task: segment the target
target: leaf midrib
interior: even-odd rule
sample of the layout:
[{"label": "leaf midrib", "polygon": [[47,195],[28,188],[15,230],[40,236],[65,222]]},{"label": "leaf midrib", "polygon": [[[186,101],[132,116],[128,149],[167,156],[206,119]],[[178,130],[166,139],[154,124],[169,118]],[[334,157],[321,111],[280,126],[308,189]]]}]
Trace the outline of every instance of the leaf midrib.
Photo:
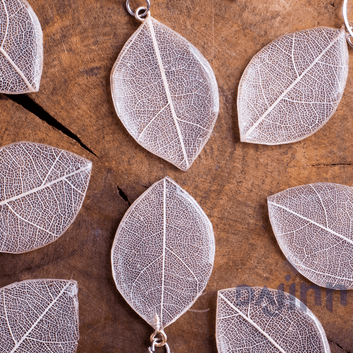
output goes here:
[{"label": "leaf midrib", "polygon": [[243,313],[226,298],[220,293],[219,292],[219,296],[232,308],[237,312],[248,322],[254,327],[264,336],[269,340],[271,344],[272,344],[282,353],[286,353],[286,352],[282,347],[278,345],[278,343],[273,340],[271,336],[270,336],[263,330],[252,320]]},{"label": "leaf midrib", "polygon": [[12,349],[10,353],[14,353],[19,347],[26,338],[32,331],[37,325],[44,317],[47,313],[58,300],[63,294],[66,290],[71,284],[72,283],[67,283],[65,286],[54,300],[49,305],[44,311],[38,318],[31,327],[25,334],[18,343],[16,343],[15,347]]},{"label": "leaf midrib", "polygon": [[189,163],[184,143],[180,128],[178,122],[178,118],[175,111],[174,106],[171,95],[162,60],[154,30],[152,21],[150,15],[146,21],[147,21],[150,31],[153,43],[154,49],[156,54],[159,67],[162,77],[162,79],[166,93],[168,102],[170,107],[174,123],[177,130],[178,135],[187,169],[189,167]]},{"label": "leaf midrib", "polygon": [[321,58],[340,38],[345,33],[344,31],[340,31],[339,35],[335,38],[334,38],[330,44],[313,62],[308,68],[303,71],[303,72],[277,99],[266,111],[254,124],[247,132],[243,135],[242,140],[245,140],[253,131],[266,117],[277,105],[284,97],[311,69],[318,63]]},{"label": "leaf midrib", "polygon": [[[339,237],[344,240],[353,245],[353,240],[351,240],[336,232],[308,218],[295,212],[284,206],[277,204],[273,202],[270,201],[267,203],[283,209],[299,217],[300,218],[305,220],[317,226],[326,231]],[[294,229],[293,233],[295,231]]]},{"label": "leaf midrib", "polygon": [[90,165],[88,165],[84,167],[71,173],[61,177],[49,183],[45,184],[26,192],[0,202],[0,206],[8,204],[8,202],[14,201],[18,199],[29,195],[37,192],[51,186],[52,185],[64,180],[69,177],[79,173],[86,170],[90,169]]},{"label": "leaf midrib", "polygon": [[161,307],[160,324],[163,328],[163,313],[164,307],[163,309],[164,303],[164,295],[165,275],[165,268],[166,238],[166,186],[166,181],[164,178],[163,183],[163,250],[162,259],[163,257],[162,264],[162,277],[161,298]]}]

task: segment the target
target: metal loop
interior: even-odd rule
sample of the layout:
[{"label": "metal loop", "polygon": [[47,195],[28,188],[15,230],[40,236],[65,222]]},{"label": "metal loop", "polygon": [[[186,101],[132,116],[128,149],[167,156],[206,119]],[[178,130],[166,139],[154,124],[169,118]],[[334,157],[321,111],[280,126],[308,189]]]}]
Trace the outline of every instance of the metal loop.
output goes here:
[{"label": "metal loop", "polygon": [[[345,25],[350,37],[353,37],[353,28],[351,24],[348,19],[348,0],[344,0],[342,11],[343,11],[343,16]],[[352,43],[350,39],[349,42],[352,46]]]},{"label": "metal loop", "polygon": [[[143,20],[142,17],[146,16],[150,10],[151,4],[150,0],[146,0],[146,7],[143,7],[143,8],[145,11],[140,16],[139,14],[139,10],[142,9],[140,6],[135,12],[133,11],[132,10],[130,4],[130,0],[127,0],[126,3],[126,7],[129,14],[135,17],[140,20]],[[137,16],[139,17],[136,17]]]},{"label": "metal loop", "polygon": [[[154,353],[155,351],[156,343],[157,342],[153,341],[152,346],[148,348],[149,353]],[[166,353],[170,353],[171,352],[170,349],[169,345],[166,342],[164,345],[166,352]]]},{"label": "metal loop", "polygon": [[[146,15],[144,15],[146,11],[145,12],[146,8],[147,7],[139,7],[135,12],[135,18],[140,21],[142,22],[145,21],[145,18],[142,18]],[[147,13],[147,17],[150,16],[150,12],[148,11]],[[140,14],[141,11],[144,11],[141,15]]]},{"label": "metal loop", "polygon": [[353,44],[352,39],[353,37],[348,35],[347,36],[347,41],[349,45],[353,48]]},{"label": "metal loop", "polygon": [[161,331],[155,331],[150,337],[150,341],[152,342],[152,346],[153,344],[157,347],[163,347],[167,342],[167,336],[163,330]]},{"label": "metal loop", "polygon": [[152,344],[150,348],[149,346],[149,353],[151,353],[155,352],[155,348],[165,347],[166,351],[166,353],[170,353],[170,349],[168,344],[167,343],[167,336],[163,330],[159,331],[155,331],[150,337],[151,342]]}]

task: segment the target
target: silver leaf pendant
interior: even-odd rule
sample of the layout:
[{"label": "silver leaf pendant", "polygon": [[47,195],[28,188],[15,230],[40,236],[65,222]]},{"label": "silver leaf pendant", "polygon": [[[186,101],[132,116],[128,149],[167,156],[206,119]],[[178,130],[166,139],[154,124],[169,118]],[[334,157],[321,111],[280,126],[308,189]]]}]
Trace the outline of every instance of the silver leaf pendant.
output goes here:
[{"label": "silver leaf pendant", "polygon": [[301,302],[293,296],[282,291],[257,287],[239,286],[235,288],[218,291],[217,309],[216,334],[218,353],[242,352],[253,353],[263,352],[270,353],[297,353],[301,352],[314,353],[330,353],[330,347],[324,330],[321,324],[314,314]]},{"label": "silver leaf pendant", "polygon": [[285,256],[296,269],[304,276],[319,286],[344,290],[353,288],[353,231],[352,227],[353,205],[353,188],[343,185],[331,183],[315,183],[291,188],[268,197],[268,207],[271,224],[278,243]]},{"label": "silver leaf pendant", "polygon": [[245,142],[270,145],[275,145],[295,142],[303,139],[315,133],[326,123],[335,112],[343,94],[348,76],[348,49],[345,29],[340,30],[324,27],[318,27],[285,35],[273,41],[255,55],[245,70],[240,83],[238,93],[238,115],[241,141]]},{"label": "silver leaf pendant", "polygon": [[13,94],[21,94],[35,92],[39,90],[40,83],[43,67],[43,35],[40,23],[35,13],[26,0],[1,0],[0,5],[0,93]]},{"label": "silver leaf pendant", "polygon": [[79,337],[78,287],[77,282],[72,280],[50,279],[42,279],[38,280],[28,280],[10,285],[0,289],[0,342],[1,352],[8,353],[42,353],[47,352],[74,353],[77,349]]},{"label": "silver leaf pendant", "polygon": [[91,176],[92,162],[70,152],[46,145],[28,142],[19,142],[0,148],[0,252],[19,254],[40,248],[58,239],[74,221],[83,203]]},{"label": "silver leaf pendant", "polygon": [[124,126],[136,141],[147,150],[173,164],[182,170],[187,171],[199,154],[210,137],[219,112],[219,98],[217,82],[211,67],[202,54],[190,43],[177,33],[148,15],[142,24],[124,46],[112,70],[111,79],[112,96],[116,111]]},{"label": "silver leaf pendant", "polygon": [[163,329],[175,321],[191,307],[204,290],[211,274],[213,266],[215,253],[215,243],[212,225],[205,213],[194,199],[170,178],[166,177],[153,185],[133,203],[125,215],[118,228],[112,250],[111,256],[113,277],[120,293],[135,311],[157,331],[151,340],[152,345],[167,339]]}]

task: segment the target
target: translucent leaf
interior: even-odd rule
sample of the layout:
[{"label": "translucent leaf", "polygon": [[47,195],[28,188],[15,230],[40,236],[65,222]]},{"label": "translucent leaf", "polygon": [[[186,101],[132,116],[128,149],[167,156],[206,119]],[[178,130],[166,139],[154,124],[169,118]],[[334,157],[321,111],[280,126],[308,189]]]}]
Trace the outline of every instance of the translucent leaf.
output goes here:
[{"label": "translucent leaf", "polygon": [[78,316],[78,300],[77,296],[78,288],[77,283],[74,281],[43,279],[41,280],[31,280],[15,283],[0,290],[0,346],[2,352],[11,353],[45,353],[49,352],[62,353],[72,353],[76,352],[79,337]]},{"label": "translucent leaf", "polygon": [[330,353],[329,345],[323,327],[311,311],[299,300],[289,294],[266,288],[252,287],[238,287],[234,289],[222,290],[218,292],[216,333],[218,352],[223,353],[239,352],[256,353],[260,352],[267,353],[296,353],[300,352],[313,353]]},{"label": "translucent leaf", "polygon": [[26,0],[1,0],[0,6],[0,93],[15,94],[35,92],[39,90],[40,82],[43,66],[43,36],[41,26],[36,15]]},{"label": "translucent leaf", "polygon": [[207,61],[197,49],[177,33],[149,16],[129,40],[122,50],[112,71],[111,82],[113,100],[117,113],[125,127],[138,143],[151,152],[173,164],[184,171],[188,169],[199,154],[210,137],[218,115],[219,107],[219,99],[217,83],[212,69]]},{"label": "translucent leaf", "polygon": [[270,221],[278,242],[284,254],[298,271],[313,282],[320,286],[331,288],[335,287],[339,289],[353,289],[353,232],[352,228],[353,218],[353,188],[331,183],[316,183],[292,188],[269,197],[268,202]]},{"label": "translucent leaf", "polygon": [[322,127],[334,113],[341,99],[348,76],[348,51],[344,29],[340,30],[323,27],[319,27],[282,36],[269,44],[253,57],[244,73],[239,86],[238,95],[238,114],[241,140],[245,142],[272,145],[295,142],[310,136]]},{"label": "translucent leaf", "polygon": [[67,229],[74,220],[82,205],[88,185],[92,166],[91,162],[72,153],[45,145],[26,142],[20,142],[0,148],[0,252],[21,253],[39,248],[58,239]]},{"label": "translucent leaf", "polygon": [[119,291],[132,308],[156,330],[161,330],[176,320],[190,308],[205,288],[212,271],[215,253],[214,235],[211,223],[203,211],[194,199],[172,180],[167,177],[153,185],[131,206],[125,215],[117,231],[112,251],[112,258],[113,276]]}]

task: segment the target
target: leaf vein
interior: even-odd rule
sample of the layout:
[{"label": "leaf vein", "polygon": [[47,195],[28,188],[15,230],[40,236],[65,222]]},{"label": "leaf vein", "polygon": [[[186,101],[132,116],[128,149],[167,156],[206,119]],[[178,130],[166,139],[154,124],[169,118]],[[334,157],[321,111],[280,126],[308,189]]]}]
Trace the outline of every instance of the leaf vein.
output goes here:
[{"label": "leaf vein", "polygon": [[330,50],[333,45],[343,36],[345,32],[341,31],[338,36],[333,39],[332,41],[321,53],[303,72],[276,100],[265,112],[254,124],[248,131],[244,134],[243,139],[246,139],[253,131],[264,119],[267,115],[273,111],[273,110],[287,93],[291,91],[291,90],[317,63],[325,54],[326,52]]}]

